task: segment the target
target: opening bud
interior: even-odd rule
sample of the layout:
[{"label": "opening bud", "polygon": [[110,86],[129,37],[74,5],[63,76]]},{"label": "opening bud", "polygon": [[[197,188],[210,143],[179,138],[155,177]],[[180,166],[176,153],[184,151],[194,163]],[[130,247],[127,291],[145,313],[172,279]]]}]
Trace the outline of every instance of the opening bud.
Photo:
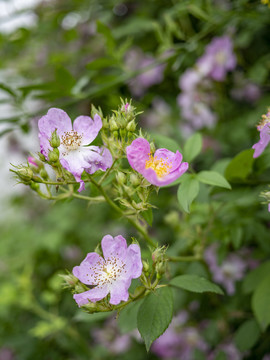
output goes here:
[{"label": "opening bud", "polygon": [[54,148],[58,148],[59,147],[61,142],[60,143],[60,139],[57,133],[57,129],[55,129],[55,130],[52,134],[50,141],[49,141],[51,146]]},{"label": "opening bud", "polygon": [[149,268],[149,264],[148,261],[143,260],[142,262],[143,264],[143,270],[146,272],[148,272],[150,267]]}]

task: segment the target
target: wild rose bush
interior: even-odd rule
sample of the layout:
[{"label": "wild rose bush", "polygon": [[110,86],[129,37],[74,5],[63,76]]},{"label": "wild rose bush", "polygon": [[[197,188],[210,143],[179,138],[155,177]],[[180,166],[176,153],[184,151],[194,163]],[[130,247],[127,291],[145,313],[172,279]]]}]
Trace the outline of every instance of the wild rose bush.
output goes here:
[{"label": "wild rose bush", "polygon": [[[269,34],[270,12],[268,2],[235,1],[194,2],[146,2],[106,3],[68,0],[64,3],[52,0],[38,5],[33,10],[37,24],[30,28],[19,28],[10,34],[1,34],[3,78],[1,83],[2,135],[10,144],[3,161],[12,163],[12,196],[9,202],[15,217],[3,209],[2,240],[0,245],[1,309],[0,359],[179,359],[183,360],[258,359],[266,360],[270,357],[269,334],[270,312],[269,277],[270,261],[269,226],[270,206],[269,175],[270,161]],[[22,153],[26,160],[21,163],[12,161],[11,153]],[[29,130],[34,134],[22,149],[19,145]]]}]

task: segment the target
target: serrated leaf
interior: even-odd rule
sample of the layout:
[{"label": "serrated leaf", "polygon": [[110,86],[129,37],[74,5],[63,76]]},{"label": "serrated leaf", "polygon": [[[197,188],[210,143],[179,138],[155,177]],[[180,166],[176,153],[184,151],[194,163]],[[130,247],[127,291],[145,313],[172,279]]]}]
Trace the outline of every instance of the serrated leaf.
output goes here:
[{"label": "serrated leaf", "polygon": [[242,180],[246,179],[249,174],[252,170],[252,168],[254,160],[253,156],[254,150],[250,149],[248,149],[241,152],[233,158],[229,164],[228,165],[225,171],[225,177],[229,180],[238,179]]},{"label": "serrated leaf", "polygon": [[153,218],[153,212],[151,208],[149,208],[149,209],[141,213],[142,216],[150,226],[152,226]]},{"label": "serrated leaf", "polygon": [[177,287],[193,292],[201,293],[206,292],[212,292],[223,295],[224,294],[221,288],[217,285],[202,277],[196,275],[192,275],[186,274],[185,275],[181,275],[174,278],[170,281],[170,284]]},{"label": "serrated leaf", "polygon": [[260,281],[270,273],[270,261],[268,261],[263,263],[255,269],[248,273],[244,280],[242,284],[242,288],[244,293],[250,293],[254,291],[258,285]]},{"label": "serrated leaf", "polygon": [[250,319],[250,320],[245,321],[238,329],[235,334],[234,338],[234,342],[237,347],[241,352],[246,351],[250,349],[255,345],[258,340],[260,336],[260,331],[259,327],[257,323],[254,319]]},{"label": "serrated leaf", "polygon": [[184,157],[185,161],[190,162],[197,157],[197,155],[201,152],[202,148],[202,138],[201,134],[197,133],[195,133],[187,140],[184,146]]},{"label": "serrated leaf", "polygon": [[252,308],[256,318],[262,330],[264,331],[270,323],[270,275],[269,275],[263,279],[259,284],[256,289],[252,297]]},{"label": "serrated leaf", "polygon": [[231,189],[231,187],[227,180],[220,174],[214,171],[202,171],[197,175],[197,179],[201,182],[209,185],[221,187],[229,189]]},{"label": "serrated leaf", "polygon": [[151,134],[151,140],[160,148],[165,148],[173,152],[176,152],[177,150],[181,152],[181,149],[178,143],[174,140],[166,136],[158,134]]},{"label": "serrated leaf", "polygon": [[151,344],[166,330],[170,323],[172,319],[173,311],[173,297],[172,290],[168,287],[163,287],[158,289],[154,292],[149,294],[144,300],[140,307],[138,312],[137,321],[138,329],[145,343],[147,351],[149,351]]},{"label": "serrated leaf", "polygon": [[199,184],[198,180],[191,177],[187,178],[183,183],[182,182],[178,188],[177,195],[178,200],[180,204],[186,212],[190,213],[190,206],[193,201],[197,196],[199,191]]}]

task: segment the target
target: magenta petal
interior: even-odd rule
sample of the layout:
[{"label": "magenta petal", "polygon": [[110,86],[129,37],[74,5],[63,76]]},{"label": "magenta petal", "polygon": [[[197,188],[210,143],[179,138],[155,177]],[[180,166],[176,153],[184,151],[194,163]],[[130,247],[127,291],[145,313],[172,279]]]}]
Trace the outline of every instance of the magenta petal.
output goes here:
[{"label": "magenta petal", "polygon": [[131,145],[126,148],[127,160],[128,158],[129,163],[133,169],[141,173],[145,168],[145,162],[149,159],[150,149],[150,145],[148,141],[146,139],[142,138],[138,138],[133,141]]},{"label": "magenta petal", "polygon": [[73,129],[77,132],[82,135],[82,145],[87,145],[91,143],[97,136],[99,132],[102,127],[102,121],[99,115],[96,114],[93,121],[89,116],[80,116],[75,119],[73,125]]},{"label": "magenta petal", "polygon": [[114,284],[110,291],[110,300],[109,302],[114,305],[118,305],[121,301],[127,301],[129,297],[128,289],[131,283],[131,279],[130,278],[127,282],[121,281],[118,282]]},{"label": "magenta petal", "polygon": [[173,182],[186,172],[188,168],[188,163],[184,162],[179,167],[179,168],[172,172],[162,177],[158,177],[155,171],[149,168],[150,169],[145,169],[144,173],[143,171],[143,176],[152,184],[159,187],[167,185]]},{"label": "magenta petal", "polygon": [[141,253],[139,245],[135,244],[132,244],[128,247],[127,252],[126,262],[128,270],[128,271],[132,276],[132,278],[137,278],[141,276],[143,266],[142,264],[141,257]]},{"label": "magenta petal", "polygon": [[104,260],[101,256],[94,252],[92,252],[87,255],[80,265],[73,268],[73,275],[77,277],[79,280],[85,284],[90,285],[97,285],[96,281],[94,280],[97,268],[102,268],[104,264]]},{"label": "magenta petal", "polygon": [[98,301],[104,298],[108,295],[109,291],[107,286],[102,287],[98,287],[98,286],[88,291],[78,294],[74,294],[73,297],[74,299],[80,307],[81,306],[87,304],[89,301],[94,302]]},{"label": "magenta petal", "polygon": [[101,245],[103,253],[105,260],[106,260],[112,256],[116,256],[120,258],[121,258],[125,257],[127,246],[126,239],[120,235],[117,236],[113,238],[111,235],[108,235],[104,236],[101,242]]}]

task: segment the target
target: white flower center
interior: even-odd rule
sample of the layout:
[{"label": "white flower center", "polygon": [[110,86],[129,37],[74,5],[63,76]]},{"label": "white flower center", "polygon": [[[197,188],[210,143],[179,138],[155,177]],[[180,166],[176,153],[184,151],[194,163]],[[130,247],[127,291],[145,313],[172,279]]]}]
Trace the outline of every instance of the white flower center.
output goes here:
[{"label": "white flower center", "polygon": [[218,64],[221,65],[225,64],[227,59],[226,58],[226,53],[224,51],[220,51],[216,54],[215,58]]},{"label": "white flower center", "polygon": [[120,259],[116,257],[112,256],[106,260],[105,263],[98,262],[93,270],[94,270],[94,281],[98,286],[102,286],[106,284],[111,284],[119,278],[123,272],[127,272],[125,271],[126,264]]},{"label": "white flower center", "polygon": [[64,132],[64,135],[62,135],[61,140],[61,144],[65,147],[67,151],[75,150],[79,148],[81,145],[82,139],[82,135],[78,134],[77,131],[72,130],[70,131]]}]

